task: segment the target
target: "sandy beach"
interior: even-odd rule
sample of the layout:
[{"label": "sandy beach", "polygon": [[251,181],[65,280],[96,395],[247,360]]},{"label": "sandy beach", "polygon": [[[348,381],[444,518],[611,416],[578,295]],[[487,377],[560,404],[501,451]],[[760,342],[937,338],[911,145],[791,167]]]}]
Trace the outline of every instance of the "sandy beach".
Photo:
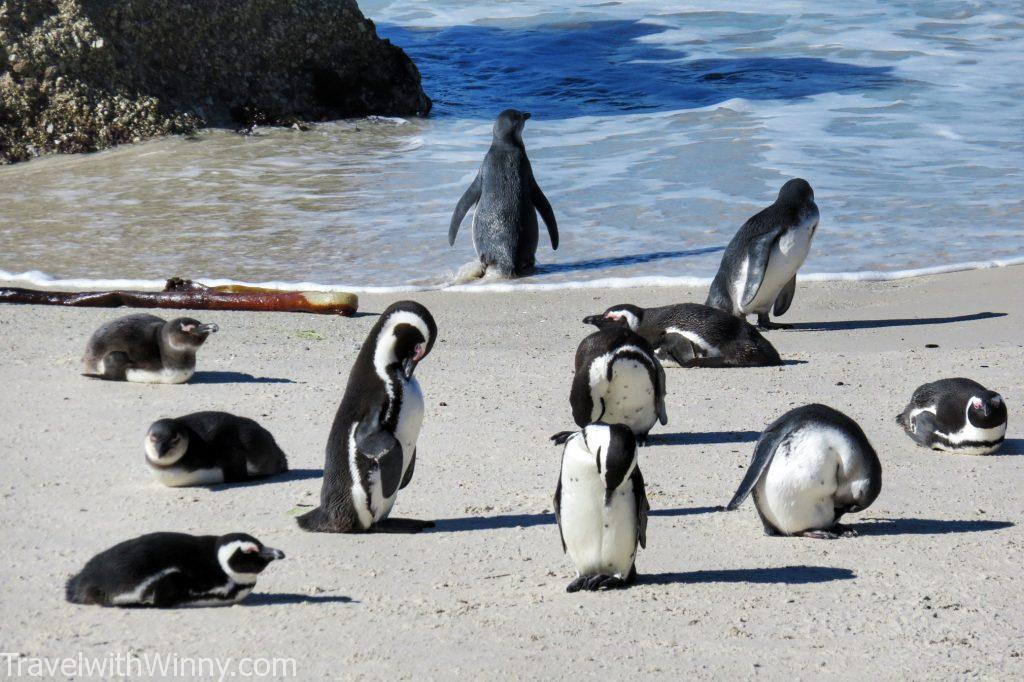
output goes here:
[{"label": "sandy beach", "polygon": [[[0,306],[3,478],[0,646],[23,657],[103,657],[126,652],[202,657],[294,657],[298,678],[624,678],[638,673],[673,679],[880,679],[1019,678],[1024,675],[1024,587],[1022,581],[1024,490],[1024,266],[884,282],[801,283],[787,317],[797,328],[768,334],[788,364],[778,369],[668,370],[668,420],[640,455],[652,509],[646,550],[638,555],[639,584],[628,590],[594,594],[565,594],[573,572],[562,550],[551,510],[561,451],[546,440],[552,432],[572,427],[568,398],[575,346],[590,329],[579,320],[621,301],[649,306],[705,299],[705,290],[677,288],[361,296],[361,316],[351,319],[296,314],[194,313],[221,328],[199,353],[199,372],[188,386],[136,385],[81,378],[79,359],[90,331],[125,310]],[[428,404],[413,483],[400,494],[394,515],[437,520],[437,528],[419,535],[315,535],[298,531],[293,516],[317,501],[325,441],[352,362],[378,311],[401,296],[427,304],[439,325],[439,342],[417,371]],[[870,510],[847,518],[862,536],[834,541],[765,537],[750,501],[735,513],[715,512],[736,490],[761,428],[795,405],[823,402],[851,415],[863,427],[883,463],[883,491]],[[246,602],[223,609],[119,610],[65,604],[63,582],[93,554],[122,540],[159,529],[205,534],[247,531],[289,557],[269,567]],[[274,433],[294,468],[287,476],[245,486],[169,490],[152,481],[141,451],[143,433],[156,418],[215,408],[255,418]],[[969,376],[1004,395],[1010,410],[1008,441],[990,457],[953,456],[919,449],[893,423],[915,386],[945,376]]]}]

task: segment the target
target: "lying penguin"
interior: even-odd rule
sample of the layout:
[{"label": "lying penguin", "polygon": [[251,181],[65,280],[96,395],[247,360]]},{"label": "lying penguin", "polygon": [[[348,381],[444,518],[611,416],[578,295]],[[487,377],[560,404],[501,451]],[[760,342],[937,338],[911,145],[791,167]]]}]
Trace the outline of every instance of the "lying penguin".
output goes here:
[{"label": "lying penguin", "polygon": [[598,421],[610,424],[623,424],[630,428],[640,444],[645,443],[649,432],[658,420],[663,425],[667,424],[665,376],[664,370],[647,341],[623,325],[611,325],[584,338],[577,350],[575,361],[575,374],[570,394],[570,403],[575,423],[581,428]]},{"label": "lying penguin", "polygon": [[288,470],[287,459],[270,432],[253,420],[224,412],[207,411],[189,414],[175,419],[160,419],[149,427],[145,440],[146,461],[158,482],[173,487],[239,482],[259,477],[274,475]]},{"label": "lying penguin", "polygon": [[554,497],[554,508],[564,551],[568,553],[577,571],[577,578],[566,587],[567,591],[611,589],[630,585],[636,578],[635,558],[638,546],[646,548],[646,531],[649,508],[643,477],[638,465],[636,443],[632,433],[626,426],[594,423],[575,433],[560,434],[554,442],[564,445],[560,474]]},{"label": "lying penguin", "polygon": [[783,185],[775,202],[746,221],[727,246],[718,271],[711,285],[706,304],[738,316],[757,314],[759,329],[769,329],[786,327],[770,321],[769,310],[779,317],[789,309],[795,293],[797,271],[805,261],[819,221],[819,215],[811,186],[804,179],[793,179]]},{"label": "lying penguin", "polygon": [[285,558],[281,551],[267,547],[248,534],[236,533],[220,536],[194,536],[181,533],[159,532],[145,535],[118,544],[94,556],[66,585],[66,600],[73,603],[126,607],[154,607],[230,605],[241,601],[253,590],[258,576],[271,561]]},{"label": "lying penguin", "polygon": [[766,535],[801,536],[825,539],[854,536],[857,532],[839,525],[838,521],[844,514],[861,511],[871,505],[881,491],[881,465],[876,454],[859,425],[847,416],[827,405],[813,404],[791,410],[775,421],[762,433],[745,476],[733,498],[726,507],[729,511],[735,510],[751,492]]},{"label": "lying penguin", "polygon": [[196,352],[210,334],[219,330],[217,324],[204,324],[192,318],[178,318],[168,321],[153,315],[141,313],[124,316],[102,325],[89,339],[84,357],[85,375],[109,380],[151,383],[178,384],[187,382],[195,373]]},{"label": "lying penguin", "polygon": [[437,335],[436,323],[426,307],[412,301],[400,301],[389,306],[380,316],[363,345],[350,373],[344,396],[336,414],[327,443],[320,506],[298,517],[297,522],[302,529],[313,532],[347,533],[372,530],[390,532],[416,532],[435,524],[426,521],[388,518],[400,490],[409,485],[414,472],[417,440],[423,418],[424,404],[421,388],[413,373],[418,364],[429,354]]},{"label": "lying penguin", "polygon": [[1003,397],[972,380],[964,378],[949,378],[925,384],[916,389],[909,404],[895,419],[913,440],[921,446],[960,454],[983,455],[996,451],[1004,441],[1007,424],[1007,410]]},{"label": "lying penguin", "polygon": [[465,215],[472,206],[476,205],[472,223],[473,242],[479,260],[461,270],[457,279],[466,280],[488,275],[508,278],[526,275],[534,268],[538,241],[537,212],[541,215],[547,227],[553,250],[557,250],[559,241],[557,225],[551,206],[534,177],[522,138],[523,127],[530,117],[529,113],[510,109],[501,112],[494,123],[492,143],[475,178],[458,202],[450,222],[448,238],[452,246]]},{"label": "lying penguin", "polygon": [[718,309],[694,303],[679,304],[645,309],[631,304],[621,304],[610,307],[601,315],[594,315],[584,318],[582,322],[602,328],[617,324],[624,324],[648,341],[655,349],[656,356],[665,366],[702,367],[752,367],[781,365],[781,360],[777,351],[755,328],[744,320]]}]

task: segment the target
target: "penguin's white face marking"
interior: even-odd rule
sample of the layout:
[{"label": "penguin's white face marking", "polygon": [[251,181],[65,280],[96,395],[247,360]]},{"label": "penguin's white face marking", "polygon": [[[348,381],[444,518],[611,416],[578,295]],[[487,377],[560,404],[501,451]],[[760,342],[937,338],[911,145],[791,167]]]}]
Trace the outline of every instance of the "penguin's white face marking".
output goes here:
[{"label": "penguin's white face marking", "polygon": [[973,409],[977,410],[981,410],[984,406],[984,402],[981,398],[974,396],[970,401],[970,405]]},{"label": "penguin's white face marking", "polygon": [[237,550],[247,554],[258,554],[260,550],[256,544],[246,541],[237,540],[225,544],[218,549],[217,556],[218,562],[221,568],[228,577],[235,583],[243,585],[251,585],[256,583],[258,573],[240,573],[234,570],[230,565],[230,560]]},{"label": "penguin's white face marking", "polygon": [[[398,361],[396,350],[397,338],[395,334],[395,328],[401,324],[407,324],[418,329],[427,343],[431,342],[429,327],[423,318],[409,311],[397,311],[390,314],[380,332],[374,354],[374,366],[377,373],[385,383],[389,383],[387,367]],[[420,344],[417,349],[422,346],[425,353],[426,344]],[[417,361],[422,358],[422,354],[418,353]]]},{"label": "penguin's white face marking", "polygon": [[188,450],[189,440],[187,435],[178,433],[174,436],[170,444],[171,447],[162,455],[158,452],[159,442],[159,438],[152,434],[147,434],[144,444],[146,457],[149,462],[162,467],[170,466],[180,460]]},{"label": "penguin's white face marking", "polygon": [[614,310],[606,313],[605,317],[609,319],[618,320],[624,320],[632,331],[636,332],[639,328],[639,320],[635,314],[627,310]]}]

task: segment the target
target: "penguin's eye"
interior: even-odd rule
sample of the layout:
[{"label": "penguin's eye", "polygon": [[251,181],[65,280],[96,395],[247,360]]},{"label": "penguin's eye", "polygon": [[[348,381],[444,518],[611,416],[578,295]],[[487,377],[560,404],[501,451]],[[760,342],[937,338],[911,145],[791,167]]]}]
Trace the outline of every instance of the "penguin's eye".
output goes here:
[{"label": "penguin's eye", "polygon": [[971,407],[974,409],[981,409],[983,405],[981,400],[980,399],[975,397],[976,398],[972,398],[971,403]]},{"label": "penguin's eye", "polygon": [[250,544],[251,545],[246,545],[241,548],[241,551],[245,554],[253,554],[259,552],[258,548]]}]

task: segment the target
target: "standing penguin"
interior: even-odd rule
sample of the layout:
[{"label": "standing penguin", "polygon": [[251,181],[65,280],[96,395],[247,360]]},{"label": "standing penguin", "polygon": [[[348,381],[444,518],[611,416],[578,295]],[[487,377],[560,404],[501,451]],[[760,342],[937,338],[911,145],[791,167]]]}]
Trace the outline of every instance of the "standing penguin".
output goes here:
[{"label": "standing penguin", "polygon": [[65,593],[67,601],[74,603],[129,607],[155,607],[229,605],[241,601],[253,590],[258,576],[270,562],[285,558],[281,551],[266,547],[251,535],[236,533],[220,536],[194,536],[181,533],[159,532],[145,535],[118,544],[98,554],[88,561],[82,570],[67,582]]},{"label": "standing penguin", "polygon": [[215,484],[224,482],[233,483],[288,471],[287,458],[276,442],[272,434],[253,420],[223,412],[205,411],[190,414],[174,419],[160,419],[149,426],[144,443],[147,464],[158,481],[171,487]]},{"label": "standing penguin", "polygon": [[334,419],[327,445],[320,506],[296,519],[300,527],[311,532],[418,531],[434,523],[407,519],[387,519],[399,490],[407,486],[413,476],[416,454],[416,443],[423,418],[424,404],[421,389],[413,374],[418,363],[429,353],[436,338],[437,330],[433,317],[425,307],[413,301],[401,301],[388,306],[371,330],[352,368],[343,399]]},{"label": "standing penguin", "polygon": [[142,313],[124,316],[102,325],[89,339],[83,360],[86,376],[118,381],[176,384],[185,383],[194,375],[196,361],[195,354],[210,334],[219,330],[217,324],[203,324],[193,318],[178,318],[168,321],[153,315]]},{"label": "standing penguin", "polygon": [[925,384],[916,389],[907,407],[896,419],[910,437],[921,446],[963,454],[981,455],[993,453],[1003,443],[1007,426],[1007,408],[1001,395],[968,378],[948,378]]},{"label": "standing penguin", "polygon": [[625,325],[648,341],[655,349],[656,356],[665,365],[672,363],[685,367],[751,367],[781,365],[781,360],[777,351],[754,327],[742,319],[712,307],[693,303],[673,305],[646,309],[631,304],[621,304],[610,307],[601,315],[594,315],[584,318],[583,322],[602,328],[612,325]]},{"label": "standing penguin", "polygon": [[518,277],[533,269],[538,241],[538,229],[535,211],[540,213],[547,227],[553,250],[557,250],[559,239],[557,225],[551,206],[535,180],[522,138],[523,127],[531,114],[511,109],[501,112],[494,123],[492,143],[475,178],[458,202],[450,223],[448,244],[453,245],[462,220],[469,209],[476,204],[472,227],[474,244],[479,262],[472,264],[472,272],[461,272],[460,277],[471,278],[483,276],[484,272],[506,278]]},{"label": "standing penguin", "polygon": [[626,326],[616,325],[598,331],[584,338],[577,350],[575,362],[575,374],[570,394],[570,402],[575,423],[581,428],[598,421],[610,424],[622,424],[630,428],[640,444],[645,443],[648,433],[658,420],[663,425],[667,424],[665,404],[665,374],[650,345]]},{"label": "standing penguin", "polygon": [[881,491],[881,467],[878,457],[859,425],[841,412],[822,404],[811,404],[791,410],[771,424],[761,435],[746,473],[727,510],[735,510],[751,492],[766,535],[802,536],[824,539],[853,536],[857,532],[837,524],[843,514],[862,510],[871,505]]},{"label": "standing penguin", "polygon": [[568,585],[567,591],[611,589],[628,585],[636,579],[635,558],[638,546],[646,548],[646,530],[649,507],[643,478],[637,460],[636,442],[632,433],[626,426],[594,423],[579,432],[559,435],[554,442],[564,445],[559,479],[554,498],[554,508],[563,546],[575,565],[578,577]]},{"label": "standing penguin", "polygon": [[783,185],[775,202],[746,221],[727,246],[718,271],[711,285],[706,304],[741,317],[756,313],[760,329],[785,328],[769,320],[769,310],[779,317],[789,309],[795,292],[796,274],[806,258],[820,217],[811,186],[804,179],[792,179]]}]

